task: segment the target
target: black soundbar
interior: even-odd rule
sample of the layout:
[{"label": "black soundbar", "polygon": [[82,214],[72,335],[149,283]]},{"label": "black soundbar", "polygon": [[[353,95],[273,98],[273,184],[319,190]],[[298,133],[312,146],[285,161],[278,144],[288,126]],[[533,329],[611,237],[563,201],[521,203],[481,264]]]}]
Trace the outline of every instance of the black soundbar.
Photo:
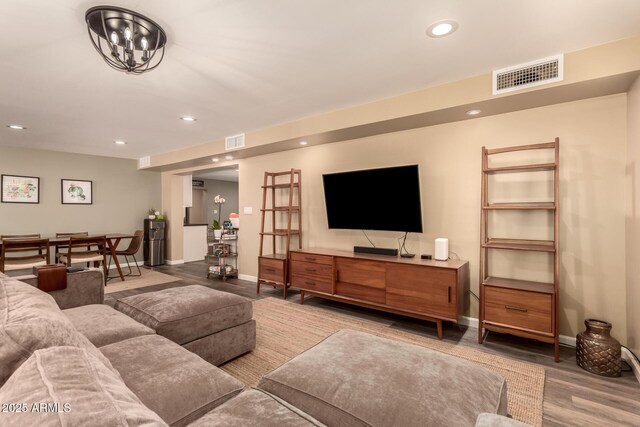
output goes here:
[{"label": "black soundbar", "polygon": [[382,248],[370,247],[354,246],[354,253],[364,253],[381,255],[394,256],[398,255],[398,249]]}]

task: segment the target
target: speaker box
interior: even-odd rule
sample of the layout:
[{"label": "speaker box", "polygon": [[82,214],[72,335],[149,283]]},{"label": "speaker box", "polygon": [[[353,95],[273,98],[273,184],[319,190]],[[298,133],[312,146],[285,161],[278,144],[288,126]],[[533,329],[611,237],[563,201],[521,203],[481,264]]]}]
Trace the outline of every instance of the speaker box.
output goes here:
[{"label": "speaker box", "polygon": [[354,253],[364,253],[381,255],[394,256],[398,256],[398,249],[382,248],[366,247],[358,246],[354,246]]},{"label": "speaker box", "polygon": [[435,238],[435,254],[434,259],[443,261],[448,260],[449,256],[448,255],[449,252],[448,247],[448,238]]}]

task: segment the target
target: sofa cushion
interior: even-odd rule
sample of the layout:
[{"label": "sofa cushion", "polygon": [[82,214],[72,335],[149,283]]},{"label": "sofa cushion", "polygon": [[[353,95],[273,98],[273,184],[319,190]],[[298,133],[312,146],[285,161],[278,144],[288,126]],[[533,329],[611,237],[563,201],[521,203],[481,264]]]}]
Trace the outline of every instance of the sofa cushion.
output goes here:
[{"label": "sofa cushion", "polygon": [[501,415],[489,413],[481,413],[478,417],[476,422],[475,427],[529,427],[529,425],[519,421]]},{"label": "sofa cushion", "polygon": [[18,281],[0,273],[0,387],[9,377],[13,372],[37,350],[55,346],[71,346],[85,349],[103,361],[108,368],[113,369],[107,359],[81,334],[76,330],[67,317],[63,315],[51,296],[30,285]]},{"label": "sofa cushion", "polygon": [[1,415],[1,422],[4,427],[58,426],[166,426],[159,416],[144,406],[132,391],[128,389],[119,376],[105,367],[103,363],[87,350],[74,347],[52,347],[47,349],[37,350],[26,362],[22,364],[0,390],[0,402],[14,404],[10,411]]},{"label": "sofa cushion", "polygon": [[263,427],[301,427],[324,426],[323,424],[301,411],[278,398],[260,390],[253,389],[245,391],[215,409],[193,423],[188,427],[208,427],[212,426],[241,427],[256,425]]},{"label": "sofa cushion", "polygon": [[[49,293],[53,298],[61,309],[65,309],[90,304],[102,304],[104,301],[104,276],[101,268],[90,268],[90,269],[67,274],[67,288],[63,290],[53,291]],[[15,277],[18,279],[33,286],[37,287],[37,277],[33,275]]]},{"label": "sofa cushion", "polygon": [[140,399],[146,406],[161,416],[164,421],[173,426],[183,426],[193,421],[237,394],[243,389],[243,385],[228,374],[175,343],[159,335],[144,335],[99,348],[118,371],[127,385]]},{"label": "sofa cushion", "polygon": [[191,285],[140,294],[119,299],[113,307],[156,331],[156,333],[165,337],[179,344],[184,344],[231,327],[250,321],[252,317],[252,302],[246,298],[230,293],[215,290],[199,285]]},{"label": "sofa cushion", "polygon": [[84,306],[63,310],[63,314],[69,319],[78,331],[88,338],[91,343],[98,347],[138,336],[145,335],[156,334],[153,330],[148,327],[137,322],[131,318],[107,305],[99,304],[93,304]]},{"label": "sofa cushion", "polygon": [[279,397],[327,425],[354,426],[451,426],[474,425],[478,414],[484,412],[506,414],[506,382],[501,376],[470,362],[425,348],[350,330],[341,330],[263,377],[258,387]]}]

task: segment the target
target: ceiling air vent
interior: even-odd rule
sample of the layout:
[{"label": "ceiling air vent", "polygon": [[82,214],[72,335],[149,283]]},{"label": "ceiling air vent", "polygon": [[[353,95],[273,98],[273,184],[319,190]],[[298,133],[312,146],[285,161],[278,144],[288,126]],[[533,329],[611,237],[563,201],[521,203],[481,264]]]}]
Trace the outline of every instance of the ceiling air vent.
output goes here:
[{"label": "ceiling air vent", "polygon": [[226,137],[225,140],[225,150],[229,150],[244,147],[245,145],[245,133]]},{"label": "ceiling air vent", "polygon": [[509,67],[499,70],[493,71],[493,95],[501,94],[513,91],[556,82],[563,80],[563,54],[546,58],[527,63]]}]

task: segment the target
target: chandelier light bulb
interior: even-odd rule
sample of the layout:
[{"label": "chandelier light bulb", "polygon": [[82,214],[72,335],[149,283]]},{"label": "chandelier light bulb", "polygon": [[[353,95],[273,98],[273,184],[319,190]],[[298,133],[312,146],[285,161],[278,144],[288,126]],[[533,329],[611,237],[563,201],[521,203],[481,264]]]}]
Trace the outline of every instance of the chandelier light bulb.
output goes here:
[{"label": "chandelier light bulb", "polygon": [[117,70],[133,74],[141,74],[156,68],[162,61],[167,40],[164,30],[156,23],[150,19],[134,11],[114,6],[96,6],[86,10],[85,19],[92,44],[107,64]]}]

